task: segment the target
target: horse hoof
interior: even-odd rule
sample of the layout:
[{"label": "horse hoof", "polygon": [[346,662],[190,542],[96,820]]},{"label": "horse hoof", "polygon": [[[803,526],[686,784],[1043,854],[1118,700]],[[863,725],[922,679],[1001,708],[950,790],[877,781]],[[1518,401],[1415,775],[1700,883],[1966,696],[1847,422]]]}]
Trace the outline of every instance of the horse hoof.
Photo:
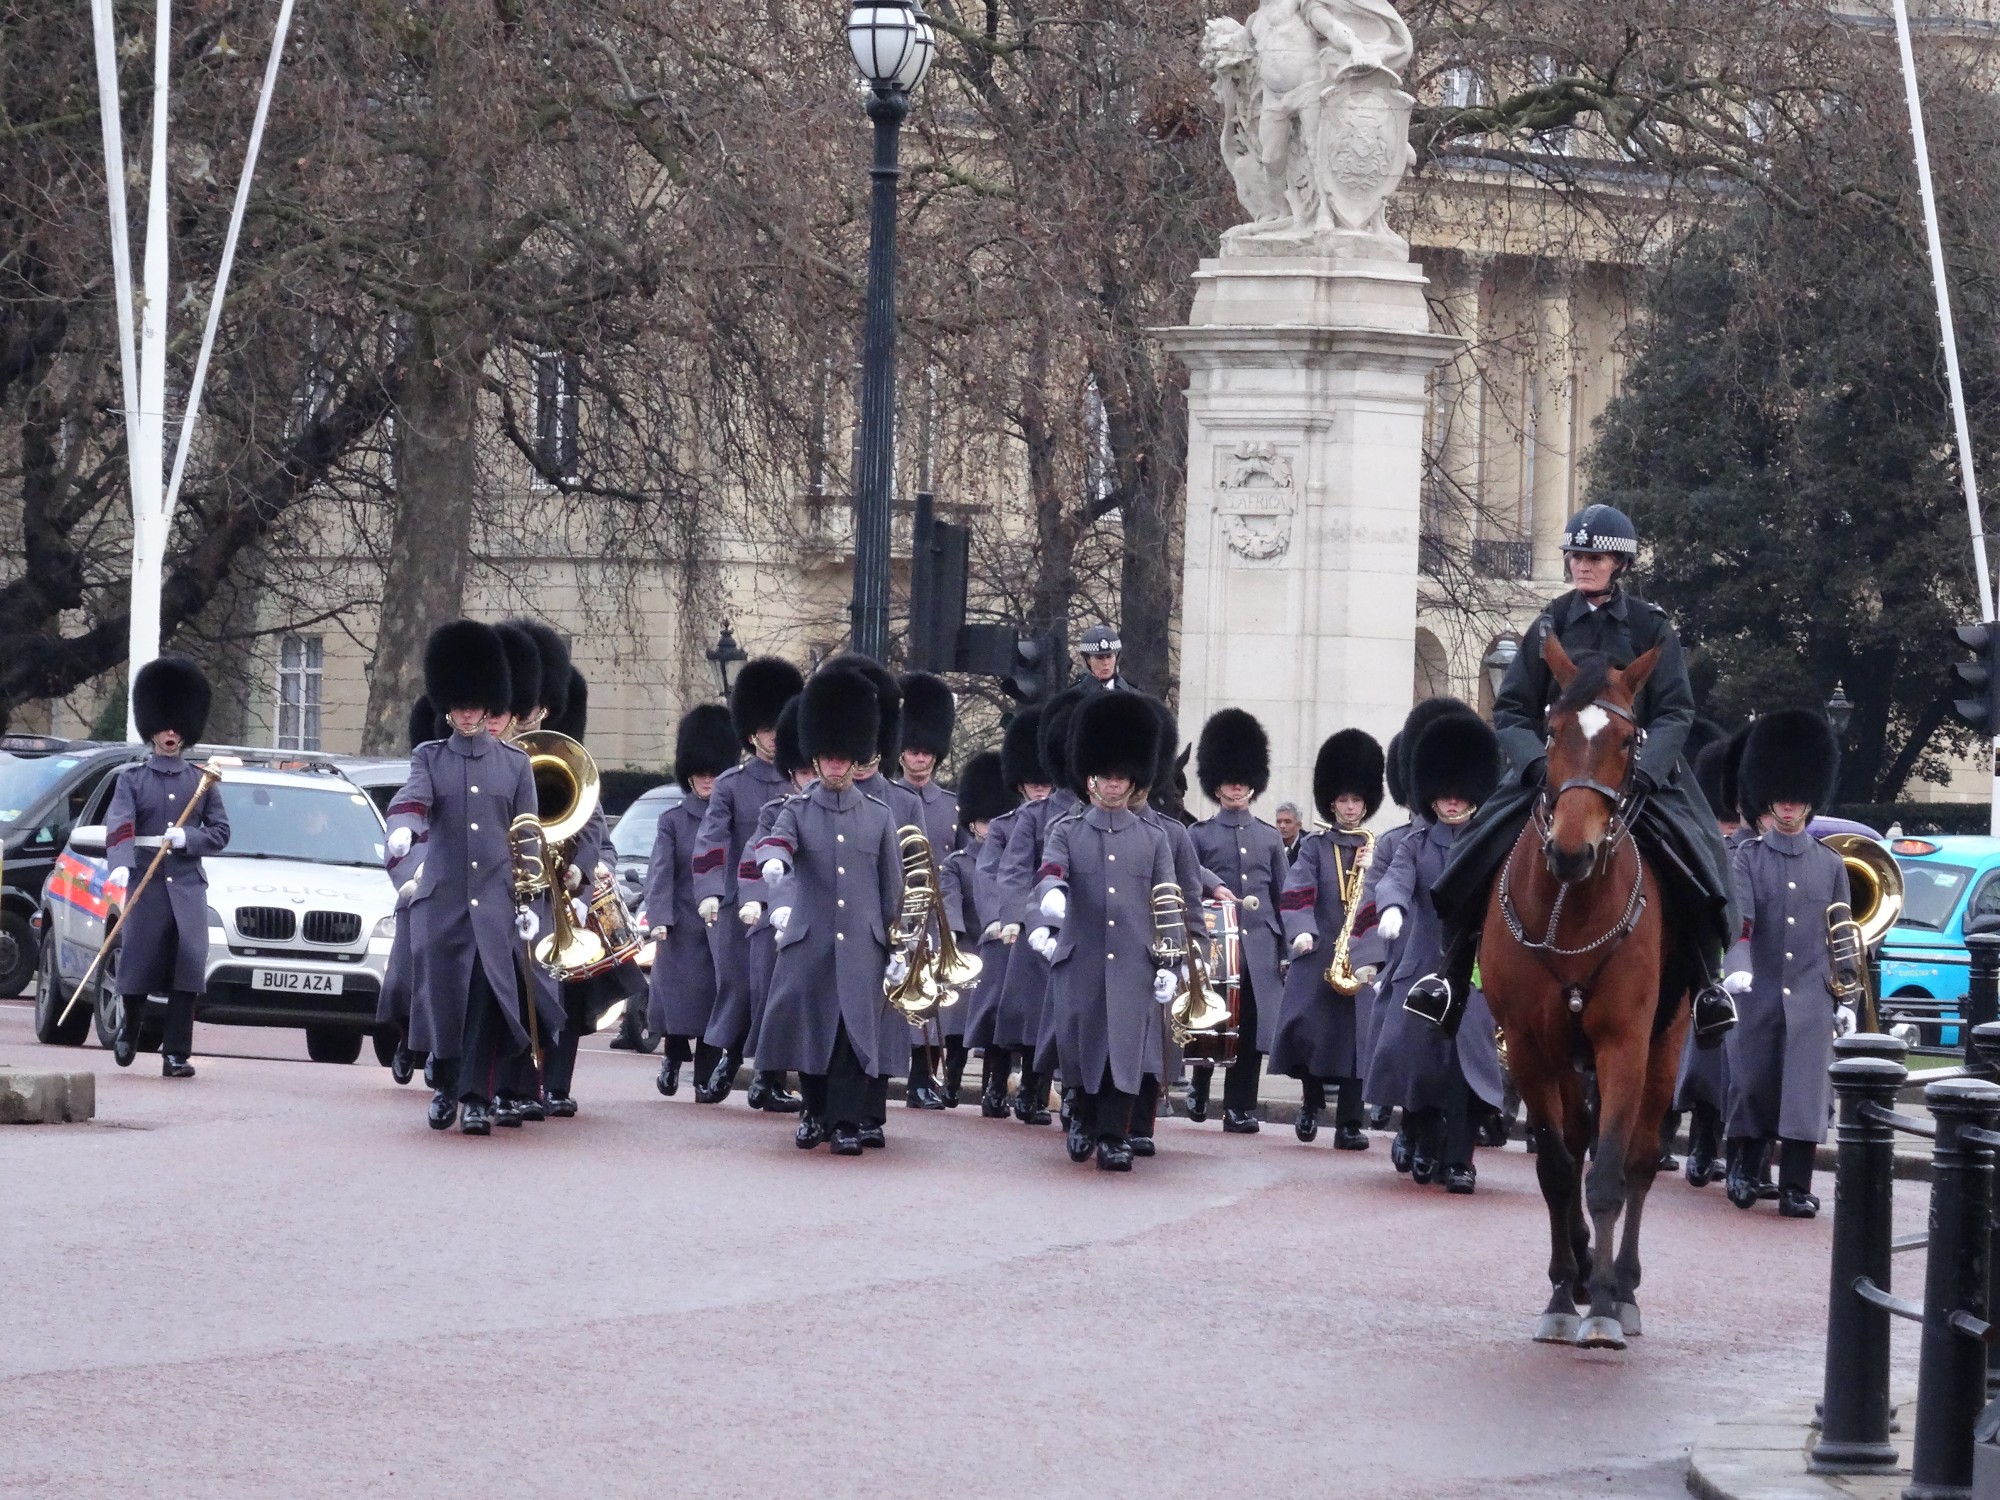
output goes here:
[{"label": "horse hoof", "polygon": [[1617,1319],[1623,1333],[1628,1339],[1641,1336],[1643,1332],[1639,1307],[1635,1303],[1623,1302],[1617,1304]]},{"label": "horse hoof", "polygon": [[1580,1347],[1619,1350],[1627,1348],[1626,1339],[1618,1318],[1591,1315],[1583,1320],[1577,1331],[1576,1342]]},{"label": "horse hoof", "polygon": [[1574,1344],[1577,1340],[1580,1318],[1576,1313],[1551,1313],[1542,1314],[1537,1324],[1533,1335],[1534,1341],[1545,1343]]}]

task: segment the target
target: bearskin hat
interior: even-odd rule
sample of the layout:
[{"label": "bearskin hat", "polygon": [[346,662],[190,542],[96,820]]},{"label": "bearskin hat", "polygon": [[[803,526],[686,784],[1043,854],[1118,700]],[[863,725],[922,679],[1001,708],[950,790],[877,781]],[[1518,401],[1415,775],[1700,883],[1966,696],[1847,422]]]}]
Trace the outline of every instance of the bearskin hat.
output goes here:
[{"label": "bearskin hat", "polygon": [[748,750],[756,733],[774,726],[784,705],[803,690],[805,677],[791,662],[775,656],[764,656],[747,661],[739,670],[730,697],[730,709],[734,729],[742,746]]},{"label": "bearskin hat", "polygon": [[1741,767],[1751,725],[1746,724],[1733,732],[1725,743],[1720,782],[1722,796],[1731,816],[1740,822],[1755,822],[1754,815],[1748,812],[1741,779]]},{"label": "bearskin hat", "polygon": [[438,627],[427,640],[424,658],[425,695],[441,714],[460,708],[477,707],[489,714],[505,714],[512,709],[512,689],[508,650],[494,627],[480,622],[461,619]]},{"label": "bearskin hat", "polygon": [[1029,784],[1048,785],[1052,779],[1040,755],[1040,728],[1043,715],[1043,708],[1037,704],[1017,711],[1004,729],[1001,749],[1002,773],[1006,785],[1017,790]]},{"label": "bearskin hat", "polygon": [[1439,715],[1423,730],[1410,761],[1410,780],[1416,806],[1427,814],[1437,800],[1453,796],[1477,807],[1489,799],[1498,787],[1501,775],[1501,750],[1495,730],[1470,711]]},{"label": "bearskin hat", "polygon": [[[1080,783],[1072,778],[1068,756],[1073,716],[1089,690],[1079,687],[1069,687],[1051,699],[1043,707],[1038,740],[1041,759],[1052,785],[1080,791]],[[1151,769],[1142,780],[1150,781]]]},{"label": "bearskin hat", "polygon": [[1712,813],[1719,821],[1735,822],[1739,821],[1733,798],[1725,797],[1724,774],[1728,751],[1727,743],[1718,741],[1705,746],[1695,755],[1692,768],[1695,782]]},{"label": "bearskin hat", "polygon": [[587,731],[589,696],[587,681],[573,664],[569,669],[567,685],[562,708],[545,720],[542,727],[582,742]]},{"label": "bearskin hat", "polygon": [[926,752],[941,760],[950,754],[956,711],[955,695],[942,678],[928,672],[911,672],[903,675],[899,683],[902,694],[902,749]]},{"label": "bearskin hat", "polygon": [[1148,787],[1150,806],[1186,823],[1193,821],[1185,813],[1184,803],[1187,786],[1186,766],[1193,753],[1193,745],[1183,746],[1179,735],[1177,714],[1162,700],[1145,695],[1159,723],[1158,756],[1153,776]]},{"label": "bearskin hat", "polygon": [[1270,749],[1268,733],[1254,716],[1239,708],[1225,708],[1210,716],[1202,728],[1195,754],[1197,776],[1202,792],[1212,801],[1219,801],[1218,790],[1224,784],[1238,783],[1250,786],[1253,797],[1260,796],[1268,789],[1270,774]]},{"label": "bearskin hat", "polygon": [[212,689],[201,667],[186,655],[170,654],[155,658],[140,669],[133,681],[131,697],[133,718],[141,739],[147,741],[169,728],[178,732],[184,745],[196,744],[204,734],[212,700]]},{"label": "bearskin hat", "polygon": [[572,666],[570,649],[554,629],[542,621],[524,617],[516,617],[504,623],[524,632],[534,642],[540,662],[536,705],[546,710],[549,719],[560,716],[566,704]]},{"label": "bearskin hat", "polygon": [[1086,786],[1090,777],[1107,775],[1127,777],[1140,789],[1155,783],[1160,773],[1164,741],[1160,708],[1155,701],[1130,691],[1094,692],[1070,713],[1067,761],[1070,776],[1079,787]]},{"label": "bearskin hat", "polygon": [[1742,804],[1752,815],[1761,815],[1779,801],[1806,803],[1819,810],[1831,805],[1840,760],[1837,740],[1823,712],[1814,708],[1783,709],[1761,716],[1751,725],[1744,749],[1739,776]]},{"label": "bearskin hat", "polygon": [[1334,803],[1337,797],[1348,794],[1361,796],[1366,808],[1364,819],[1374,817],[1383,800],[1385,756],[1381,745],[1363,730],[1351,728],[1336,732],[1323,743],[1316,758],[1313,779],[1313,801],[1322,821],[1335,824]]},{"label": "bearskin hat", "polygon": [[834,758],[864,763],[875,757],[879,748],[881,706],[877,685],[856,671],[823,667],[805,684],[799,712],[800,748],[809,759]]},{"label": "bearskin hat", "polygon": [[1718,743],[1726,738],[1725,732],[1719,724],[1705,717],[1697,716],[1691,722],[1683,741],[1682,758],[1692,765],[1702,751],[1711,744]]},{"label": "bearskin hat", "polygon": [[676,734],[674,776],[683,791],[692,791],[691,778],[697,775],[715,776],[737,764],[741,753],[729,709],[718,703],[703,703],[689,710],[679,721]]},{"label": "bearskin hat", "polygon": [[1400,730],[1390,741],[1384,753],[1384,775],[1388,797],[1399,807],[1408,808],[1408,788],[1405,772],[1405,761],[1402,754],[1402,735]]},{"label": "bearskin hat", "polygon": [[407,737],[409,749],[413,750],[420,744],[448,737],[450,731],[448,723],[433,707],[427,697],[419,696],[412,705],[407,722]]},{"label": "bearskin hat", "polygon": [[903,719],[903,694],[896,678],[882,665],[866,655],[849,651],[835,656],[822,663],[819,671],[838,670],[861,676],[875,688],[878,698],[878,728],[876,758],[887,768],[895,768],[902,745]]},{"label": "bearskin hat", "polygon": [[804,753],[799,740],[799,716],[800,698],[795,696],[781,708],[775,727],[775,749],[774,762],[778,771],[788,778],[797,771],[811,769],[811,761]]},{"label": "bearskin hat", "polygon": [[1000,753],[991,749],[974,754],[963,766],[957,791],[960,825],[968,827],[975,822],[990,821],[1020,805],[1020,795],[1004,780]]},{"label": "bearskin hat", "polygon": [[509,710],[517,720],[525,720],[540,706],[542,659],[533,637],[515,623],[503,622],[495,627],[507,656],[510,683]]},{"label": "bearskin hat", "polygon": [[1418,742],[1429,727],[1443,718],[1460,715],[1476,716],[1473,710],[1460,699],[1438,695],[1421,701],[1410,710],[1401,733],[1401,773],[1406,792],[1412,798],[1406,805],[1419,812],[1427,813],[1428,801],[1417,795],[1413,766],[1413,759]]}]

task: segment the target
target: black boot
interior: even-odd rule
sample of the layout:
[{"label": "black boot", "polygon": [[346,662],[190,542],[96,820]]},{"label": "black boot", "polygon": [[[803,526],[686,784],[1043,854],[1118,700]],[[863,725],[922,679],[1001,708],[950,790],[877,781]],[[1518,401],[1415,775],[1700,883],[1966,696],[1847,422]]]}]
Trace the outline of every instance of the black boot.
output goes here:
[{"label": "black boot", "polygon": [[634,1012],[632,1006],[628,1005],[616,1033],[608,1044],[611,1050],[640,1051],[640,1023]]},{"label": "black boot", "polygon": [[1697,1047],[1703,1050],[1709,1050],[1720,1044],[1723,1038],[1737,1023],[1738,1015],[1734,997],[1717,984],[1709,983],[1696,992],[1693,1004],[1693,1030]]},{"label": "black boot", "polygon": [[1370,1143],[1368,1136],[1358,1127],[1350,1124],[1336,1124],[1334,1140],[1335,1149],[1346,1151],[1361,1151],[1369,1149]]},{"label": "black boot", "polygon": [[752,1108],[775,1113],[797,1113],[803,1109],[801,1096],[785,1088],[785,1075],[782,1071],[758,1071],[754,1077],[747,1095],[747,1101]]},{"label": "black boot", "polygon": [[1819,1200],[1810,1190],[1815,1161],[1815,1143],[1808,1141],[1784,1140],[1780,1142],[1778,1155],[1779,1211],[1783,1217],[1814,1218],[1820,1206]]},{"label": "black boot", "polygon": [[1755,1147],[1760,1144],[1748,1138],[1732,1137],[1725,1144],[1726,1174],[1726,1190],[1730,1203],[1742,1210],[1747,1210],[1754,1206],[1759,1197],[1756,1176]]},{"label": "black boot", "polygon": [[[126,997],[126,1018],[114,1035],[113,1048],[115,1064],[121,1068],[130,1067],[135,1060],[137,1048],[136,1042],[137,1025],[130,1019],[134,1002],[133,997]],[[143,996],[136,1002],[143,1005]]]},{"label": "black boot", "polygon": [[1691,1116],[1689,1131],[1689,1146],[1684,1165],[1684,1176],[1690,1186],[1698,1188],[1706,1186],[1721,1177],[1722,1169],[1716,1158],[1717,1121],[1712,1111],[1703,1106],[1697,1106]]},{"label": "black boot", "polygon": [[459,1126],[461,1134],[471,1136],[487,1136],[491,1134],[492,1114],[487,1104],[477,1101],[468,1101],[463,1105]]},{"label": "black boot", "polygon": [[1207,1121],[1213,1073],[1213,1068],[1197,1065],[1190,1072],[1187,1090],[1187,1104],[1188,1118],[1196,1124]]},{"label": "black boot", "polygon": [[1065,1126],[1065,1141],[1068,1154],[1072,1162],[1081,1163],[1089,1159],[1096,1147],[1094,1135],[1082,1117],[1083,1111],[1071,1111]]},{"label": "black boot", "polygon": [[1318,1132],[1319,1109],[1306,1105],[1302,1105],[1295,1120],[1295,1134],[1300,1142],[1309,1143],[1315,1139]]},{"label": "black boot", "polygon": [[391,1067],[392,1080],[399,1085],[407,1085],[414,1077],[418,1059],[416,1054],[412,1052],[405,1046],[399,1045],[392,1054]]},{"label": "black boot", "polygon": [[719,1103],[724,1101],[733,1093],[740,1057],[734,1048],[723,1050],[706,1082],[706,1102]]},{"label": "black boot", "polygon": [[166,1078],[190,1078],[195,1076],[195,1070],[185,1055],[171,1054],[162,1054],[162,1076]]},{"label": "black boot", "polygon": [[1476,1191],[1476,1168],[1470,1164],[1446,1166],[1441,1174],[1446,1193],[1456,1195],[1470,1195]]},{"label": "black boot", "polygon": [[795,1145],[801,1150],[812,1150],[826,1140],[826,1130],[819,1117],[809,1112],[802,1112],[795,1130]]},{"label": "black boot", "polygon": [[547,1110],[549,1117],[564,1119],[575,1117],[578,1111],[577,1103],[572,1096],[565,1094],[549,1094],[547,1101]]},{"label": "black boot", "polygon": [[1406,1119],[1403,1128],[1399,1129],[1392,1139],[1390,1151],[1392,1165],[1399,1174],[1408,1174],[1412,1169],[1412,1142]]},{"label": "black boot", "polygon": [[453,1124],[457,1116],[458,1106],[457,1101],[449,1096],[443,1088],[435,1091],[428,1107],[428,1123],[433,1130],[445,1130]]},{"label": "black boot", "polygon": [[885,1129],[882,1124],[869,1122],[859,1126],[857,1134],[862,1145],[869,1148],[882,1149],[886,1148],[886,1138]]},{"label": "black boot", "polygon": [[1048,1080],[1040,1075],[1024,1072],[1015,1105],[1015,1116],[1022,1124],[1045,1125],[1051,1122],[1052,1117],[1047,1105]]},{"label": "black boot", "polygon": [[1453,938],[1447,946],[1438,970],[1419,978],[1407,993],[1404,1002],[1405,1010],[1435,1025],[1448,1036],[1455,1036],[1461,1022],[1471,987],[1472,974],[1477,954],[1478,933],[1472,932]]},{"label": "black boot", "polygon": [[1007,1087],[1007,1070],[989,1071],[981,1096],[981,1114],[983,1118],[993,1119],[1004,1118],[1008,1112]]},{"label": "black boot", "polygon": [[1255,1113],[1249,1110],[1226,1108],[1223,1126],[1225,1133],[1255,1134],[1260,1132],[1260,1123]]},{"label": "black boot", "polygon": [[965,1069],[969,1058],[969,1050],[958,1044],[948,1044],[945,1061],[945,1076],[941,1092],[947,1107],[954,1109],[959,1107]]},{"label": "black boot", "polygon": [[503,1093],[497,1096],[490,1112],[491,1124],[506,1128],[520,1128],[524,1122],[520,1102],[510,1094]]},{"label": "black boot", "polygon": [[857,1129],[851,1125],[836,1125],[831,1134],[831,1152],[837,1156],[861,1156],[863,1149],[863,1144]]},{"label": "black boot", "polygon": [[1098,1138],[1095,1148],[1098,1168],[1104,1171],[1129,1172],[1132,1166],[1133,1154],[1128,1141],[1123,1137],[1105,1136]]},{"label": "black boot", "polygon": [[680,1086],[681,1060],[669,1055],[663,1060],[656,1082],[657,1089],[663,1096],[672,1097],[678,1092]]}]

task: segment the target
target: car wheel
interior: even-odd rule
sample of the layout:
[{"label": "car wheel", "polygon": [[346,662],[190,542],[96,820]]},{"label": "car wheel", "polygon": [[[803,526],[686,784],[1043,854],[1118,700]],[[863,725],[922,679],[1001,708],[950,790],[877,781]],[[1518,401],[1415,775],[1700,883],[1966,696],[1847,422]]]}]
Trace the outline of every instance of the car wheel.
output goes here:
[{"label": "car wheel", "polygon": [[35,1033],[40,1042],[51,1045],[80,1046],[88,1035],[92,1021],[92,1009],[81,1005],[63,1022],[61,1015],[67,1000],[55,968],[56,944],[51,942],[44,946],[38,962],[35,989]]},{"label": "car wheel", "polygon": [[13,997],[26,991],[35,977],[39,945],[36,935],[26,916],[16,911],[0,912],[0,996]]},{"label": "car wheel", "polygon": [[308,1056],[316,1062],[346,1065],[354,1063],[360,1056],[365,1036],[364,1031],[352,1027],[330,1026],[310,1026],[305,1029]]},{"label": "car wheel", "polygon": [[373,1052],[379,1064],[384,1067],[391,1067],[399,1047],[399,1038],[393,1030],[383,1030],[372,1033]]},{"label": "car wheel", "polygon": [[[111,980],[117,970],[120,945],[115,944],[98,964],[90,999],[98,1044],[109,1051],[113,1047],[118,1030],[122,1022],[123,1008],[122,997],[118,995]],[[107,916],[107,923],[116,923],[116,914]]]}]

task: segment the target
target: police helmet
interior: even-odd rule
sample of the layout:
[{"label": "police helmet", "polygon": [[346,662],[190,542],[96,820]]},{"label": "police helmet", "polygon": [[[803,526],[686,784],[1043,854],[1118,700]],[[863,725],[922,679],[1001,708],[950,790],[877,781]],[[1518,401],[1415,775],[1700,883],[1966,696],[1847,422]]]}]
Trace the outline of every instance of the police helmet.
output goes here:
[{"label": "police helmet", "polygon": [[1104,624],[1098,624],[1087,629],[1082,636],[1078,648],[1080,655],[1087,656],[1122,652],[1122,642],[1116,629]]},{"label": "police helmet", "polygon": [[1591,504],[1568,521],[1562,535],[1562,550],[1565,554],[1578,552],[1611,554],[1628,563],[1636,558],[1639,542],[1636,526],[1622,511],[1606,504]]}]

